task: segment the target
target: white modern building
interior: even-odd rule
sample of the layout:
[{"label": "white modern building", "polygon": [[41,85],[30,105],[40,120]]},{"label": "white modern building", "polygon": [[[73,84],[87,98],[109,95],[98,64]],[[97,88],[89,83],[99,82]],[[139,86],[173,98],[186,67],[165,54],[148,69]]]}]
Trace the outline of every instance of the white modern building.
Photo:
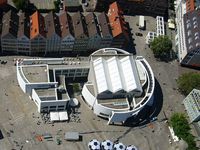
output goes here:
[{"label": "white modern building", "polygon": [[183,103],[187,112],[188,115],[191,123],[194,122],[200,121],[200,90],[194,89],[193,89],[183,101]]},{"label": "white modern building", "polygon": [[61,111],[66,110],[67,105],[70,100],[66,87],[65,77],[72,80],[78,77],[87,77],[89,70],[89,64],[87,60],[85,61],[73,58],[49,58],[47,59],[26,59],[18,61],[16,66],[17,70],[17,79],[20,86],[24,93],[27,93],[36,104],[39,112]]},{"label": "white modern building", "polygon": [[92,53],[89,59],[75,58],[62,58],[24,59],[17,62],[17,78],[20,86],[24,93],[28,93],[37,106],[39,112],[43,112],[62,111],[67,109],[68,104],[72,99],[69,95],[66,86],[69,80],[73,80],[77,78],[88,78],[88,81],[83,85],[82,96],[85,102],[86,102],[96,115],[109,119],[108,124],[115,122],[125,122],[130,117],[134,117],[147,105],[151,106],[153,103],[153,96],[155,84],[154,76],[150,66],[143,56],[139,56],[134,59],[132,54],[120,49],[112,48],[105,48]]},{"label": "white modern building", "polygon": [[93,110],[96,115],[109,119],[108,124],[115,122],[124,122],[130,117],[137,115],[142,109],[146,105],[152,105],[153,101],[153,95],[155,83],[154,76],[150,66],[143,56],[139,56],[134,60],[133,55],[127,52],[120,49],[112,48],[104,48],[106,49],[101,49],[93,53],[90,57],[90,69],[88,77],[88,82],[84,86],[82,91],[82,95],[85,101]]},{"label": "white modern building", "polygon": [[187,12],[186,9],[186,1],[184,0],[177,0],[175,11],[176,11],[176,21],[175,19],[176,23],[177,33],[175,39],[175,43],[177,51],[179,61],[180,63],[187,54],[187,51],[185,42],[185,38],[184,23],[183,17],[186,12]]}]

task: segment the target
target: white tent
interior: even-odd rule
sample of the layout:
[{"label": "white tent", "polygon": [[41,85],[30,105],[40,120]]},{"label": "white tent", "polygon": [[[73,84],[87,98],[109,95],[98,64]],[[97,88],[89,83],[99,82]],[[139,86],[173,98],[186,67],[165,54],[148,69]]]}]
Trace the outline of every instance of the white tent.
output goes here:
[{"label": "white tent", "polygon": [[59,120],[62,121],[67,121],[68,119],[68,113],[65,111],[61,112],[59,112]]},{"label": "white tent", "polygon": [[59,116],[58,112],[50,112],[50,120],[53,121],[59,121]]}]

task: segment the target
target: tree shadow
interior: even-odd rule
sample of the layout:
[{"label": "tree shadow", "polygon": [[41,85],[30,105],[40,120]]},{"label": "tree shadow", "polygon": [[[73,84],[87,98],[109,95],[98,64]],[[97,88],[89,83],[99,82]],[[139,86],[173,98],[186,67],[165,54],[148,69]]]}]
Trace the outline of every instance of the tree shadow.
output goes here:
[{"label": "tree shadow", "polygon": [[134,116],[127,119],[124,125],[127,126],[131,127],[144,126],[153,121],[154,121],[154,119],[158,116],[161,111],[163,104],[163,95],[161,87],[158,81],[157,80],[156,78],[155,80],[155,84],[154,97],[154,101],[152,106],[147,106],[147,105],[139,112],[137,116]]}]

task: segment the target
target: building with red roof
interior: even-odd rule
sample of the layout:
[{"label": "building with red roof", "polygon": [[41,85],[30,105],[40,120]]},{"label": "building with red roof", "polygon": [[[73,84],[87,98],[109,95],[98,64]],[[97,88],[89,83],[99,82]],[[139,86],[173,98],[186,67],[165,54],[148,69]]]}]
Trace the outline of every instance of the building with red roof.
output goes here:
[{"label": "building with red roof", "polygon": [[123,12],[117,3],[118,2],[115,2],[113,3],[109,6],[108,15],[109,20],[113,37],[112,47],[115,47],[120,48],[124,46],[129,40],[127,24],[125,21],[123,14]]},{"label": "building with red roof", "polygon": [[46,48],[46,39],[45,22],[44,17],[37,11],[33,13],[30,17],[30,32],[31,48],[31,54],[33,54],[44,53],[44,52]]}]

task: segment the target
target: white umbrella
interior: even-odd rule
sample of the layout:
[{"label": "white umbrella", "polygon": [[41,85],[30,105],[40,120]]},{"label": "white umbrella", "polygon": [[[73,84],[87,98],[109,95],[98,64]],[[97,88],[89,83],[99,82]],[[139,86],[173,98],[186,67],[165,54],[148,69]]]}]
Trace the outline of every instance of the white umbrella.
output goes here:
[{"label": "white umbrella", "polygon": [[94,139],[92,140],[88,143],[88,148],[91,150],[100,150],[100,142],[98,140]]},{"label": "white umbrella", "polygon": [[124,144],[120,143],[116,143],[118,144],[115,144],[113,150],[125,150],[125,148],[126,148]]},{"label": "white umbrella", "polygon": [[101,143],[102,150],[112,150],[113,146],[113,142],[109,140],[106,140]]},{"label": "white umbrella", "polygon": [[131,145],[130,145],[125,149],[128,150],[138,150],[135,146]]}]

